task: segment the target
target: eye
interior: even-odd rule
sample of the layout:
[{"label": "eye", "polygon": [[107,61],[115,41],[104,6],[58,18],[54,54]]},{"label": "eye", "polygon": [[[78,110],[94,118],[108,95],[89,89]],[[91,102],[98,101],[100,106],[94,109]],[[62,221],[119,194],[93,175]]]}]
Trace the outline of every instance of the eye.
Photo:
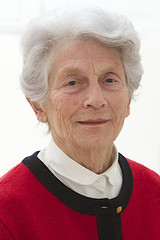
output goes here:
[{"label": "eye", "polygon": [[74,86],[78,84],[77,81],[71,81],[67,84],[70,86]]},{"label": "eye", "polygon": [[105,83],[114,83],[115,81],[115,80],[111,78],[107,78],[106,80],[105,78]]}]

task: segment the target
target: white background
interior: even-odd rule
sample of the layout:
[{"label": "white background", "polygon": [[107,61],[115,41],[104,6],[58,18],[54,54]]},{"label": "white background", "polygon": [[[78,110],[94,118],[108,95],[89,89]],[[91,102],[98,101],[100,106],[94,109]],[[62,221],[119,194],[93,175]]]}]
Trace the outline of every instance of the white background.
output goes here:
[{"label": "white background", "polygon": [[0,175],[2,175],[19,162],[26,156],[46,146],[50,137],[45,134],[45,129],[40,125],[38,126],[37,121],[29,105],[25,99],[19,88],[19,76],[21,72],[22,62],[19,46],[20,36],[25,26],[32,17],[37,16],[43,12],[52,9],[57,6],[77,6],[83,4],[89,3],[100,5],[112,11],[127,15],[132,21],[140,36],[141,40],[141,49],[142,61],[145,73],[142,80],[141,87],[137,93],[136,102],[132,102],[130,115],[127,119],[123,129],[116,142],[119,151],[127,157],[145,165],[158,173],[160,173],[160,88],[160,9],[159,0],[154,0],[150,1],[146,0],[135,0],[131,1],[127,0],[118,1],[114,0],[97,0],[82,1],[42,0],[0,0],[0,117],[0,150],[1,154],[0,161]]}]

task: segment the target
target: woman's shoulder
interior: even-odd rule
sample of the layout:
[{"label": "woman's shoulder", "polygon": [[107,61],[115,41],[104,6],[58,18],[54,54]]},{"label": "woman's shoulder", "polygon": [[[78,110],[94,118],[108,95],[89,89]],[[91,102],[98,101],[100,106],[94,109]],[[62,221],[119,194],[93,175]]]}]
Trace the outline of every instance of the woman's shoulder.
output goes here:
[{"label": "woman's shoulder", "polygon": [[10,184],[11,183],[12,185],[15,180],[16,182],[19,177],[19,175],[21,175],[24,169],[23,170],[23,165],[24,164],[20,163],[11,169],[0,178],[0,187],[1,185],[0,190],[1,190],[3,186]]},{"label": "woman's shoulder", "polygon": [[[10,170],[0,178],[0,199],[9,197],[9,195],[17,194],[22,191],[25,188],[26,184],[30,185],[33,179],[32,175],[33,175],[23,163],[23,161],[21,162]],[[29,158],[33,158],[31,157],[26,157]]]},{"label": "woman's shoulder", "polygon": [[18,210],[18,205],[20,205],[19,197],[23,192],[24,191],[23,188],[24,179],[26,178],[25,169],[22,163],[20,163],[5,174],[5,175],[0,178],[0,221],[6,221],[7,218],[14,210],[16,207]]},{"label": "woman's shoulder", "polygon": [[11,180],[16,181],[23,176],[23,178],[26,173],[27,168],[26,167],[24,163],[23,165],[23,162],[29,160],[30,162],[31,160],[36,158],[37,160],[37,156],[38,152],[33,153],[31,156],[29,156],[25,157],[22,161],[22,162],[21,162],[11,169],[5,174],[1,177],[0,178],[0,185],[3,185],[7,183],[7,185],[10,181]]},{"label": "woman's shoulder", "polygon": [[160,176],[156,172],[141,164],[129,159],[127,159],[128,162],[131,168],[133,176],[134,181],[141,183],[143,182],[144,184],[149,186],[150,184],[155,186],[159,188],[159,192],[160,190]]}]

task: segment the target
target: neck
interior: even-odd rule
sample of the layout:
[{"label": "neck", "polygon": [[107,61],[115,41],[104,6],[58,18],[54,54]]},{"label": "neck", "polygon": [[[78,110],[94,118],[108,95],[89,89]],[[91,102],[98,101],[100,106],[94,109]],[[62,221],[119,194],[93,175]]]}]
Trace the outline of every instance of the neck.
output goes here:
[{"label": "neck", "polygon": [[88,169],[97,174],[100,174],[107,170],[111,165],[111,163],[112,149],[105,149],[105,151],[101,149],[102,150],[96,151],[98,150],[92,151],[83,151],[83,154],[82,151],[80,156],[80,154],[76,152],[73,157],[71,155],[70,157],[83,166]]},{"label": "neck", "polygon": [[54,142],[60,147],[63,152],[75,161],[91,171],[97,174],[100,174],[107,170],[111,165],[112,161],[112,158],[113,144],[110,146],[104,148],[98,149],[94,149],[88,150],[88,149],[71,146],[63,143],[63,144],[60,143],[56,141]]}]

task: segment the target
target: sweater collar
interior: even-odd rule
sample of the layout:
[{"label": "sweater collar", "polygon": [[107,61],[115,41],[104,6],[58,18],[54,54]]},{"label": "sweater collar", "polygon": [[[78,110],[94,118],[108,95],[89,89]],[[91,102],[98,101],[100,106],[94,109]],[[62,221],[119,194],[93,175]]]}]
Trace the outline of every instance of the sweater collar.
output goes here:
[{"label": "sweater collar", "polygon": [[99,199],[89,198],[79,194],[75,192],[69,188],[59,181],[41,161],[37,158],[38,152],[29,157],[25,158],[22,162],[33,174],[46,189],[63,203],[75,211],[83,214],[94,215],[104,214],[115,215],[122,213],[127,206],[131,197],[133,188],[133,179],[132,172],[127,160],[120,154],[118,159],[122,172],[123,178],[123,182],[121,190],[119,194],[116,198],[110,199],[105,198],[103,199]]}]

